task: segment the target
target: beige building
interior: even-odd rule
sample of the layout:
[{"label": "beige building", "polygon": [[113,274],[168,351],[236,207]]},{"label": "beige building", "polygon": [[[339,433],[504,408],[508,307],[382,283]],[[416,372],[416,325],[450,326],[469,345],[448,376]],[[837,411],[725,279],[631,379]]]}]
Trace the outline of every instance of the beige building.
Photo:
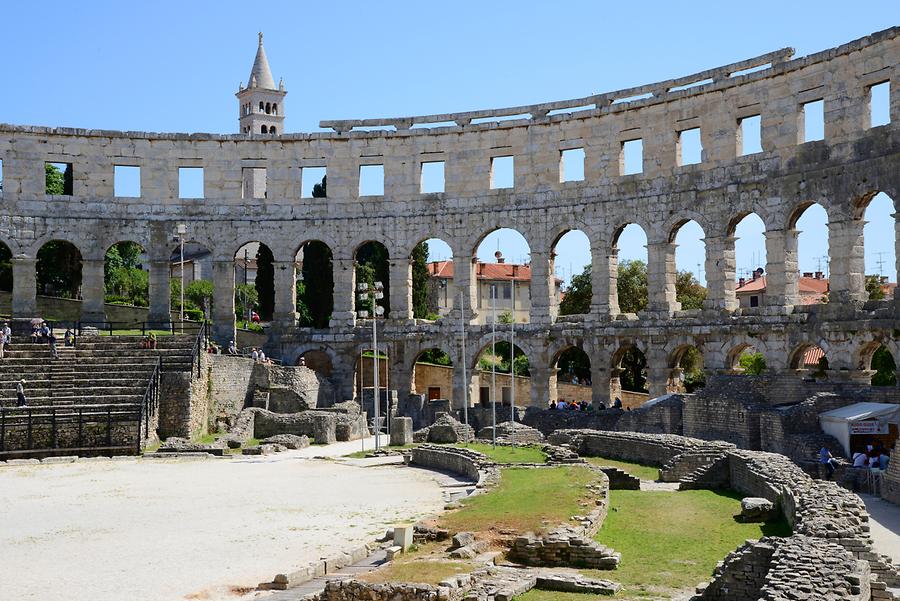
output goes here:
[{"label": "beige building", "polygon": [[[532,271],[530,265],[507,263],[499,251],[495,253],[497,263],[476,262],[475,267],[475,274],[477,282],[475,299],[473,303],[478,315],[475,324],[492,324],[492,315],[496,317],[498,323],[506,321],[508,316],[514,316],[516,323],[528,323],[531,309],[531,288]],[[440,316],[446,315],[454,308],[454,263],[448,260],[428,263],[430,277],[429,288],[429,308]],[[555,278],[554,296],[557,306],[561,299],[561,279]],[[492,287],[495,291],[492,312]]]}]

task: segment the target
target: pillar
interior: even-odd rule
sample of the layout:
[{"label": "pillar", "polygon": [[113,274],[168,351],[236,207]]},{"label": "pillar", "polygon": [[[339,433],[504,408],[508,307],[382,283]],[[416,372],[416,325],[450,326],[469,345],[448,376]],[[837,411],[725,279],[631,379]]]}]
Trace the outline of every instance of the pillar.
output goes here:
[{"label": "pillar", "polygon": [[555,291],[555,282],[550,267],[551,263],[549,253],[531,252],[531,301],[530,324],[550,325],[556,318],[551,309],[551,296]]},{"label": "pillar", "polygon": [[91,260],[83,259],[82,264],[82,290],[81,321],[86,322],[102,322],[106,321],[104,302],[105,287],[104,274],[105,260]]},{"label": "pillar", "polygon": [[666,394],[671,370],[668,365],[667,357],[665,351],[660,348],[658,349],[651,346],[645,354],[647,365],[647,388],[651,399],[661,396]]},{"label": "pillar", "polygon": [[675,279],[676,275],[675,260],[675,253],[676,243],[666,242],[648,243],[648,312],[670,315],[680,309],[680,304],[676,302]]},{"label": "pillar", "polygon": [[296,264],[292,261],[275,261],[274,266],[274,283],[275,293],[273,317],[274,325],[282,331],[295,327],[297,322],[296,311]]},{"label": "pillar", "polygon": [[[463,376],[463,371],[461,365],[454,362],[452,380],[452,408],[457,409],[461,409],[466,401],[471,408],[478,400],[473,397],[471,385],[474,369],[470,367],[471,363],[467,356],[466,373],[466,377],[464,381]],[[427,391],[420,391],[421,394],[427,394]],[[456,342],[457,346],[460,343]]]},{"label": "pillar", "polygon": [[235,284],[234,273],[234,260],[214,261],[212,271],[212,276],[214,289],[213,294],[213,337],[216,342],[223,346],[227,345],[229,341],[234,340],[236,335],[235,324],[234,288]]},{"label": "pillar", "polygon": [[387,317],[393,320],[408,321],[412,319],[412,274],[410,261],[406,258],[390,262],[389,269],[389,289],[390,311]]},{"label": "pillar", "polygon": [[707,282],[707,296],[703,306],[708,309],[722,311],[733,311],[739,306],[735,294],[736,283],[735,278],[736,272],[735,237],[731,236],[705,237],[706,251],[705,269]]},{"label": "pillar", "polygon": [[[900,267],[900,210],[892,215],[895,221],[895,265]],[[893,301],[896,305],[900,306],[900,294],[895,293]],[[899,196],[895,202],[895,207],[900,202],[900,198]],[[898,378],[898,386],[900,386],[900,378]]]},{"label": "pillar", "polygon": [[842,303],[855,301],[864,302],[868,297],[865,288],[864,242],[863,231],[865,221],[861,219],[849,219],[840,221],[829,221],[828,227],[829,257],[829,303]]},{"label": "pillar", "polygon": [[11,261],[13,278],[12,307],[12,314],[14,318],[32,318],[37,316],[36,297],[36,275],[35,270],[36,258],[23,255],[13,256]]},{"label": "pillar", "polygon": [[352,258],[334,256],[333,261],[333,279],[334,283],[333,294],[333,309],[329,327],[352,327],[355,323],[354,303],[355,273],[355,266]]},{"label": "pillar", "polygon": [[[454,255],[453,260],[454,268],[452,305],[456,310],[454,320],[458,322],[460,315],[458,311],[462,311],[462,316],[465,322],[469,322],[475,317],[473,300],[477,291],[474,274],[474,265],[477,259],[472,256],[462,256]],[[459,305],[462,300],[462,306]]]},{"label": "pillar", "polygon": [[607,367],[612,359],[608,356],[596,356],[592,355],[590,358],[591,364],[591,378],[592,398],[591,402],[595,409],[601,406],[611,406],[610,389],[609,383],[610,371]]},{"label": "pillar", "polygon": [[767,253],[765,302],[769,307],[787,308],[799,303],[799,278],[797,248],[797,231],[793,229],[785,230],[766,230],[765,235],[766,253]]},{"label": "pillar", "polygon": [[[530,365],[530,406],[536,407],[542,409],[547,407],[550,397],[550,384],[551,368],[549,367]],[[498,422],[508,420],[502,419],[498,415]],[[500,399],[498,398],[498,410]],[[498,389],[498,397],[500,393]]]},{"label": "pillar", "polygon": [[592,286],[591,315],[601,320],[607,320],[619,314],[619,308],[617,290],[617,268],[618,262],[617,255],[618,249],[614,246],[607,249],[592,249],[592,270],[591,274]]},{"label": "pillar", "polygon": [[170,323],[171,316],[170,271],[170,263],[166,260],[152,260],[149,265],[149,306],[148,321],[152,323],[157,327],[166,328]]}]

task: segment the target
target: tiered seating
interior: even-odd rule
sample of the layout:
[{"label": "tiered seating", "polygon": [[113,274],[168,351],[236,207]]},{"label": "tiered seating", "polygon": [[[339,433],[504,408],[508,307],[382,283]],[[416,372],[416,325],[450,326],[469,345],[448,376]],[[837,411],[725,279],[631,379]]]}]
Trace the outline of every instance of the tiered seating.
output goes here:
[{"label": "tiered seating", "polygon": [[23,378],[29,406],[58,406],[112,403],[120,404],[141,403],[153,372],[161,357],[163,371],[189,371],[192,367],[192,351],[196,335],[159,336],[156,349],[141,349],[139,336],[96,336],[79,338],[77,348],[58,345],[59,359],[52,359],[47,343],[22,342],[22,337],[14,337],[12,348],[0,362],[0,406],[16,406],[16,383]]}]

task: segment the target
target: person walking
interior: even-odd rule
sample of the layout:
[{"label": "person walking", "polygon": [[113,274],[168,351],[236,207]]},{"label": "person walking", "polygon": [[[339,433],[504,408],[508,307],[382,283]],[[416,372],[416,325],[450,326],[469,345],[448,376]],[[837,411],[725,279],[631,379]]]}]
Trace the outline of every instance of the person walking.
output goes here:
[{"label": "person walking", "polygon": [[57,346],[57,339],[55,335],[51,329],[47,337],[48,342],[48,346],[51,354],[52,359],[58,359],[59,357]]},{"label": "person walking", "polygon": [[4,352],[6,344],[6,338],[4,333],[2,329],[0,329],[0,359],[4,359]]},{"label": "person walking", "polygon": [[26,382],[24,379],[21,379],[17,385],[16,389],[17,401],[17,407],[23,407],[27,405],[27,400],[25,395],[24,386]]},{"label": "person walking", "polygon": [[12,341],[12,333],[10,328],[7,322],[3,323],[2,331],[4,335],[5,341],[5,350],[10,350],[11,345]]}]

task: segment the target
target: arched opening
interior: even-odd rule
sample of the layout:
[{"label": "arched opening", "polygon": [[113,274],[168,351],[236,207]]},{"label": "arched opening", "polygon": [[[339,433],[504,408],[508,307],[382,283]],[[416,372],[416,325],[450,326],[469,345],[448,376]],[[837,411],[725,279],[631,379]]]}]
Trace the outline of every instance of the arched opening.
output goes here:
[{"label": "arched opening", "polygon": [[551,366],[550,391],[550,402],[557,404],[562,401],[568,404],[574,403],[578,404],[583,403],[590,404],[592,397],[590,359],[582,348],[575,346],[570,346],[557,353]]},{"label": "arched opening", "polygon": [[298,325],[301,327],[328,328],[333,309],[333,291],[334,287],[332,250],[324,243],[317,240],[304,242],[300,247],[295,258],[297,264],[296,301],[296,310],[298,314]]},{"label": "arched opening", "polygon": [[266,134],[268,133],[268,129],[266,125],[262,125],[261,128],[261,132],[262,134]]},{"label": "arched opening", "polygon": [[894,217],[895,209],[893,200],[886,193],[880,192],[869,199],[865,206],[864,217],[865,221],[864,232],[864,253],[867,300],[881,300],[893,298],[897,280],[896,259],[896,221]]},{"label": "arched opening", "polygon": [[872,354],[868,369],[874,371],[871,378],[871,385],[876,386],[893,387],[897,385],[896,369],[896,362],[890,350],[885,345],[879,345]]},{"label": "arched opening", "polygon": [[829,235],[827,211],[817,202],[801,206],[794,214],[790,223],[792,229],[797,230],[797,262],[800,273],[798,283],[799,304],[804,305],[827,303],[829,296]]},{"label": "arched opening", "polygon": [[728,277],[737,277],[734,287],[734,294],[737,305],[741,308],[753,308],[765,305],[766,280],[765,269],[767,258],[765,243],[765,225],[761,218],[755,213],[748,213],[732,221],[727,235],[734,238],[734,273]]},{"label": "arched opening", "polygon": [[264,103],[265,102],[261,101],[259,103],[259,112],[263,112],[264,110]]},{"label": "arched opening", "polygon": [[310,350],[301,354],[297,360],[296,365],[306,367],[312,370],[321,377],[327,378],[331,376],[333,370],[333,366],[331,358],[325,351],[319,350]]},{"label": "arched opening", "polygon": [[634,223],[629,223],[618,229],[613,236],[611,255],[615,260],[611,259],[610,272],[611,296],[615,302],[613,305],[622,313],[637,313],[646,309],[648,304],[647,271],[648,258],[647,237],[642,227]]},{"label": "arched opening", "polygon": [[130,241],[122,241],[114,244],[106,251],[104,263],[104,281],[105,303],[120,304],[144,307],[149,306],[149,272],[144,269],[145,251],[140,244]]},{"label": "arched opening", "polygon": [[72,299],[81,299],[82,269],[82,257],[80,251],[72,243],[61,240],[54,240],[44,244],[38,251],[36,259],[36,275],[37,293],[42,295]]},{"label": "arched opening", "polygon": [[12,254],[10,248],[4,243],[0,241],[0,291],[4,292],[11,293],[13,289],[12,258]]},{"label": "arched opening", "polygon": [[[489,342],[476,354],[471,385],[476,393],[470,397],[475,402],[487,407],[494,401],[498,406],[505,405],[509,407],[514,397],[516,406],[524,406],[530,403],[531,384],[528,357],[518,345],[511,346],[509,340],[502,340],[499,335],[494,346]],[[498,421],[507,421],[506,418],[501,419],[498,415]],[[513,390],[513,375],[515,376],[514,383],[515,390]]]},{"label": "arched opening", "polygon": [[637,346],[628,344],[619,348],[612,358],[610,382],[610,397],[613,407],[618,406],[625,409],[639,407],[649,399],[647,380],[647,363],[645,355]]},{"label": "arched opening", "polygon": [[253,329],[255,325],[261,327],[261,323],[271,321],[274,311],[275,297],[274,274],[274,257],[270,247],[258,241],[243,244],[236,252],[234,257],[235,311],[237,319],[243,322],[245,328]]},{"label": "arched opening", "polygon": [[682,310],[702,309],[707,295],[705,270],[706,254],[705,235],[701,226],[695,220],[689,220],[676,226],[673,230],[671,239],[675,244],[675,265],[676,271],[674,281],[676,302],[680,303]]},{"label": "arched opening", "polygon": [[271,105],[270,103],[266,103],[265,106],[265,113],[267,114],[271,114]]},{"label": "arched opening", "polygon": [[182,294],[182,280],[184,283],[184,304],[183,308],[185,319],[199,321],[209,318],[212,312],[213,287],[212,280],[212,252],[202,244],[188,240],[184,244],[183,261],[180,245],[175,247],[170,256],[170,304],[173,312],[180,313],[182,306],[181,302]]},{"label": "arched opening", "polygon": [[807,376],[814,378],[826,378],[829,365],[825,351],[820,346],[813,344],[806,343],[801,345],[792,353],[789,364],[790,368],[803,373]]},{"label": "arched opening", "polygon": [[412,393],[417,394],[424,394],[428,400],[441,399],[451,400],[451,407],[453,402],[453,363],[448,353],[439,348],[431,348],[423,351],[417,356],[412,367]]},{"label": "arched opening", "polygon": [[271,126],[270,129],[270,134],[274,135],[277,133],[276,130],[275,126]]},{"label": "arched opening", "polygon": [[278,115],[278,108],[277,103],[273,103],[272,106],[272,114],[277,115]]},{"label": "arched opening", "polygon": [[688,344],[679,347],[670,355],[670,366],[671,370],[667,384],[667,391],[692,393],[705,386],[706,382],[704,367],[703,355],[696,346]]},{"label": "arched opening", "polygon": [[558,315],[589,314],[592,294],[592,262],[590,241],[587,235],[581,230],[569,230],[559,237],[553,246],[551,253],[551,259],[552,271],[560,283],[561,290]]},{"label": "arched opening", "polygon": [[[354,298],[354,305],[355,311],[366,311],[369,318],[378,307],[382,308],[384,317],[389,315],[390,307],[389,255],[385,246],[379,242],[369,240],[357,248],[354,258],[356,265],[355,270],[356,284]],[[380,283],[381,289],[374,294],[376,306],[373,310],[371,294],[368,299],[360,299],[362,284],[367,284],[370,290],[377,290]],[[376,298],[380,294],[383,298]]]},{"label": "arched opening", "polygon": [[[478,245],[475,252],[477,259],[474,276],[476,290],[474,308],[478,313],[477,323],[483,324],[498,323],[529,323],[532,300],[531,289],[532,281],[531,250],[525,237],[519,231],[509,228],[499,228],[485,235]],[[552,291],[558,301],[559,287]]]},{"label": "arched opening", "polygon": [[412,308],[413,318],[419,319],[436,320],[448,314],[459,301],[453,284],[454,270],[451,247],[439,238],[431,238],[421,242],[414,247],[410,258],[412,289]]},{"label": "arched opening", "polygon": [[767,368],[765,357],[757,348],[750,344],[743,343],[730,350],[726,357],[726,368],[731,373],[737,375],[761,375]]},{"label": "arched opening", "polygon": [[377,356],[373,351],[371,344],[362,348],[357,354],[355,362],[354,379],[354,389],[357,401],[362,403],[364,409],[368,414],[369,418],[373,417],[374,404],[375,368],[377,363],[379,397],[382,399],[382,417],[386,408],[386,395],[385,390],[389,390],[392,384],[389,377],[390,371],[389,366],[390,356],[386,347],[380,343]]}]

